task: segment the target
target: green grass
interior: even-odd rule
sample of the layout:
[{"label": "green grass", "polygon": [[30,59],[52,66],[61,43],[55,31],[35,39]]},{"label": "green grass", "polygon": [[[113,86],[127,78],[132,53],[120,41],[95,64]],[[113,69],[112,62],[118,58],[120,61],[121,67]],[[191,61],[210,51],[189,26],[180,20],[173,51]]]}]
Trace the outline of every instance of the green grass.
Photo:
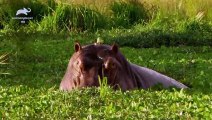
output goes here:
[{"label": "green grass", "polygon": [[[12,0],[14,1],[0,0],[0,119],[133,119],[212,119],[211,110],[212,112],[212,75],[212,47],[212,20],[211,0],[144,0],[122,0],[118,1],[106,0],[99,1],[89,0],[84,1],[80,0],[57,0],[53,1],[45,0]],[[95,42],[97,37],[102,38],[105,43],[111,44],[115,42],[121,46],[121,50],[130,62],[153,69],[174,78],[190,87],[190,89],[184,90],[154,88],[146,90],[136,90],[124,92],[118,91],[114,91],[109,87],[107,87],[105,79],[102,81],[100,88],[92,88],[80,89],[69,92],[65,92],[59,91],[59,84],[64,74],[69,60],[73,52],[74,42],[78,41],[83,44],[87,44]],[[11,19],[17,10],[26,6],[30,7],[33,12],[34,20],[25,25],[21,25],[16,21]],[[5,58],[4,53],[10,53]],[[1,74],[2,73],[11,73],[9,74]]]},{"label": "green grass", "polygon": [[121,50],[130,62],[151,68],[174,78],[190,87],[188,90],[177,90],[173,89],[165,90],[160,90],[156,88],[147,90],[137,90],[125,92],[111,90],[110,88],[106,89],[104,85],[100,88],[90,88],[71,91],[73,92],[63,92],[59,91],[59,84],[65,72],[69,59],[73,52],[73,44],[75,40],[81,41],[84,44],[90,43],[95,36],[84,34],[67,36],[61,35],[47,35],[35,34],[25,36],[23,35],[13,34],[10,36],[0,36],[0,55],[7,52],[10,52],[9,59],[9,64],[1,69],[12,74],[10,75],[0,75],[0,118],[5,119],[67,119],[71,118],[82,119],[148,119],[152,118],[171,119],[211,119],[212,103],[212,86],[211,82],[212,64],[212,50],[210,46],[189,47],[189,46],[170,47],[168,48],[163,46],[158,48],[143,48],[121,47]]}]

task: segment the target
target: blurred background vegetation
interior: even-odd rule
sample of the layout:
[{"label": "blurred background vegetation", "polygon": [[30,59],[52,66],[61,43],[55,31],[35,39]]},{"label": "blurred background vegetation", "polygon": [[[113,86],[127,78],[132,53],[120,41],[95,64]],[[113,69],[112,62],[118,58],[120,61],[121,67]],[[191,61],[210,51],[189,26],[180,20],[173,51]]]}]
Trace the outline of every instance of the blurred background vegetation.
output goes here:
[{"label": "blurred background vegetation", "polygon": [[[114,0],[85,0],[23,0],[0,0],[0,33],[6,35],[19,32],[33,34],[31,33],[53,34],[57,33],[68,34],[72,32],[79,33],[86,33],[84,32],[94,33],[94,38],[101,36],[106,39],[106,43],[116,42],[121,45],[125,45],[135,47],[157,47],[163,45],[169,46],[186,45],[192,45],[196,46],[203,45],[212,45],[212,7],[212,0]],[[20,20],[12,19],[15,15],[17,10],[25,7],[26,8],[31,8],[32,12],[30,12],[28,16],[33,16],[33,20],[25,22],[27,24],[21,24]]]}]

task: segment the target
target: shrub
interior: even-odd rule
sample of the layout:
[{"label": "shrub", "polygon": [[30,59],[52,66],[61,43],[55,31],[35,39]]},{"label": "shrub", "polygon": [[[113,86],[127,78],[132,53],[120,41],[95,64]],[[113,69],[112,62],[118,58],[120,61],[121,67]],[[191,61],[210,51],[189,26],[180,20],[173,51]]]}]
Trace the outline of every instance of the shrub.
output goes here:
[{"label": "shrub", "polygon": [[197,21],[192,19],[188,20],[180,21],[175,21],[170,18],[163,18],[165,19],[160,19],[155,21],[145,26],[141,25],[137,25],[134,27],[130,29],[120,30],[115,31],[113,30],[112,34],[107,32],[105,32],[101,33],[102,37],[106,40],[105,42],[110,44],[114,42],[115,42],[122,46],[141,47],[149,48],[150,47],[170,46],[177,46],[181,45],[196,46],[207,45],[211,46],[212,44],[211,35],[212,37],[212,25],[207,22],[203,21]]}]

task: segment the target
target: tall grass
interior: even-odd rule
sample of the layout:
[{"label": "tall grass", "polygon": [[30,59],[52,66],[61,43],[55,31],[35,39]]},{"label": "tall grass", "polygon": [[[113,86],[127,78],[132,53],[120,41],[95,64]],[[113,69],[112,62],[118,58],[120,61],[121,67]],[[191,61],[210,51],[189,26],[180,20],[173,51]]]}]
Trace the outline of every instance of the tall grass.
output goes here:
[{"label": "tall grass", "polygon": [[105,17],[96,11],[90,9],[84,6],[78,5],[79,6],[68,4],[63,4],[61,3],[57,5],[56,10],[54,10],[52,14],[48,14],[47,16],[44,16],[44,18],[41,22],[39,28],[41,30],[47,30],[60,31],[65,29],[69,31],[75,30],[80,31],[91,30],[95,30],[99,28],[104,28],[106,24],[106,19],[104,19]]},{"label": "tall grass", "polygon": [[[192,19],[197,19],[200,21],[205,21],[210,22],[212,19],[212,9],[210,6],[212,5],[212,1],[208,0],[148,0],[114,0],[116,1],[108,0],[99,1],[95,0],[89,0],[85,1],[79,0],[51,0],[53,1],[45,0],[43,1],[39,0],[35,1],[31,0],[17,0],[9,1],[3,0],[0,4],[0,29],[9,30],[7,29],[17,30],[23,27],[28,28],[24,30],[36,32],[36,31],[47,32],[74,31],[96,31],[100,29],[110,29],[117,28],[121,27],[128,28],[136,24],[151,25],[158,21],[162,21],[167,20],[174,18],[175,20],[173,24],[183,21],[188,21]],[[26,24],[20,24],[20,21],[11,19],[15,16],[16,11],[26,6],[31,8],[33,12],[30,13],[30,16],[33,16],[33,20]]]},{"label": "tall grass", "polygon": [[185,18],[191,18],[195,16],[200,12],[204,12],[204,19],[209,20],[211,20],[212,18],[212,10],[211,5],[212,7],[212,1],[210,0],[142,0],[148,3],[153,4],[157,6],[158,6],[160,12],[163,13],[164,16],[166,16],[174,14],[178,14],[180,17]]},{"label": "tall grass", "polygon": [[0,16],[2,16],[2,19],[0,23],[0,27],[3,29],[12,29],[17,30],[24,25],[20,23],[20,20],[15,20],[11,18],[14,17],[17,10],[25,7],[33,9],[29,16],[33,16],[33,20],[26,25],[25,23],[24,26],[25,26],[39,31],[48,31],[52,32],[52,31],[56,32],[64,30],[69,31],[75,30],[79,31],[83,31],[87,30],[94,31],[104,28],[118,27],[120,26],[127,27],[139,22],[147,20],[149,15],[145,7],[141,4],[135,1],[131,1],[125,2],[122,1],[118,2],[114,2],[103,7],[99,8],[102,4],[97,5],[99,6],[92,5],[84,2],[80,4],[69,2],[71,3],[60,1],[55,1],[51,2],[47,1],[41,1],[23,0],[20,1],[16,0],[12,1],[3,1],[4,6],[0,11]]},{"label": "tall grass", "polygon": [[127,27],[133,25],[137,23],[141,23],[149,20],[150,16],[148,11],[147,8],[144,7],[144,5],[136,1],[129,1],[127,2],[114,2],[110,5],[110,9],[111,9],[113,13],[112,16],[113,26],[117,26],[118,27],[122,26],[126,28]]},{"label": "tall grass", "polygon": [[109,84],[108,86],[108,81],[107,77],[103,77],[102,80],[100,77],[98,78],[100,87],[99,88],[100,97],[103,99],[110,93],[108,92],[112,90],[112,88],[110,88]]},{"label": "tall grass", "polygon": [[[115,0],[116,2],[125,1],[134,1],[140,3],[144,3],[151,6],[154,6],[159,9],[159,12],[163,13],[164,16],[177,13],[179,15],[184,18],[189,17],[193,17],[197,15],[201,11],[205,13],[205,19],[210,20],[212,19],[212,10],[211,5],[212,7],[212,1],[210,0]],[[104,0],[100,1],[96,0],[85,0],[87,1],[81,0],[62,0],[67,3],[82,4],[90,5],[94,6],[98,9],[102,9],[102,5],[107,6],[113,3],[115,1],[111,0]],[[104,10],[108,10],[107,12],[109,12],[109,10],[110,9],[106,9]]]}]

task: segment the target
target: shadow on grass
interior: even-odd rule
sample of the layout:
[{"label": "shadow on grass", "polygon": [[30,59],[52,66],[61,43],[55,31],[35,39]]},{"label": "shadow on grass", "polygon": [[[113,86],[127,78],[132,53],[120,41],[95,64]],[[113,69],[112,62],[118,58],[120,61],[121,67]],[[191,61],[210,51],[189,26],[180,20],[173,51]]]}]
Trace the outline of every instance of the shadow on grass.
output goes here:
[{"label": "shadow on grass", "polygon": [[168,47],[173,46],[183,46],[181,45],[190,46],[212,46],[212,41],[210,35],[207,33],[202,34],[193,32],[181,32],[183,33],[171,32],[167,31],[165,32],[162,30],[152,29],[154,30],[149,31],[134,33],[124,33],[120,35],[113,37],[107,35],[103,35],[103,38],[108,41],[105,41],[110,44],[114,42],[118,43],[121,46],[125,46],[139,48],[148,48],[166,46]]}]

